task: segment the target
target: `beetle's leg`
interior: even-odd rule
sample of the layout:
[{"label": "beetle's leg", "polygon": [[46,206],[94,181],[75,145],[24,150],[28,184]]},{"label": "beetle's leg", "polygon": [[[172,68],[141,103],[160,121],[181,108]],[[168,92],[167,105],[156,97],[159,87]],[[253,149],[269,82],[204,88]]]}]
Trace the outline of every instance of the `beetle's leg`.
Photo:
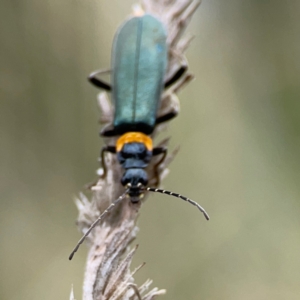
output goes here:
[{"label": "beetle's leg", "polygon": [[[101,160],[103,172],[104,173],[100,176],[103,178],[105,178],[107,170],[105,162],[105,156],[104,158],[105,152],[116,153],[116,150],[114,146],[106,146],[101,149]],[[98,180],[97,178],[97,180],[85,185],[86,190],[87,189],[91,189],[97,184]]]},{"label": "beetle's leg", "polygon": [[97,70],[89,75],[88,78],[89,82],[90,82],[97,87],[101,88],[107,91],[111,91],[111,85],[102,80],[97,77],[97,75],[109,73],[112,71],[110,70]]},{"label": "beetle's leg", "polygon": [[109,137],[115,136],[118,135],[118,134],[114,128],[112,124],[110,124],[102,128],[100,132],[100,136]]},{"label": "beetle's leg", "polygon": [[[186,63],[183,63],[181,66],[175,73],[172,77],[165,82],[164,88],[166,89],[172,85],[177,81],[184,75],[188,68]],[[170,111],[164,115],[157,117],[156,122],[156,124],[158,124],[169,120],[177,116],[178,112],[178,110],[172,110]]]},{"label": "beetle's leg", "polygon": [[164,161],[167,155],[167,148],[165,147],[156,147],[158,148],[154,148],[152,153],[153,155],[154,156],[162,154],[162,158],[154,165],[154,174],[156,181],[156,185],[158,186],[160,185],[160,181],[158,169],[160,164]]},{"label": "beetle's leg", "polygon": [[169,87],[181,78],[183,74],[187,71],[187,67],[188,68],[186,64],[182,65],[175,73],[172,77],[165,82],[164,87],[166,90]]},{"label": "beetle's leg", "polygon": [[107,168],[105,162],[105,152],[109,152],[115,154],[116,152],[116,147],[114,146],[104,146],[103,148],[102,146],[101,153],[101,160],[103,171],[102,178],[105,178],[107,170]]},{"label": "beetle's leg", "polygon": [[[153,156],[158,156],[156,155],[164,154],[162,161],[164,159],[167,153],[167,148],[165,147],[155,147],[157,148],[153,148],[152,153]],[[166,141],[165,139],[164,142]]]},{"label": "beetle's leg", "polygon": [[170,93],[166,96],[168,97],[163,100],[166,102],[162,102],[161,109],[160,107],[161,113],[161,114],[156,117],[156,125],[169,120],[173,118],[178,115],[180,108],[179,101],[176,95],[172,93]]},{"label": "beetle's leg", "polygon": [[170,111],[170,112],[162,116],[158,117],[157,116],[156,123],[157,124],[158,124],[169,120],[177,116],[178,112],[176,111]]}]

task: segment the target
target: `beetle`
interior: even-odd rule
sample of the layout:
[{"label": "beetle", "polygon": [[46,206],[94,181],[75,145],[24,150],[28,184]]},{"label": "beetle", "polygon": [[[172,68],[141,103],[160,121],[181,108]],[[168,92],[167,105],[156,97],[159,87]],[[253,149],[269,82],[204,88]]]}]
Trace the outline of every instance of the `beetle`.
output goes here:
[{"label": "beetle", "polygon": [[[89,81],[98,87],[111,91],[115,110],[112,126],[105,127],[101,132],[101,136],[119,136],[115,146],[107,146],[102,149],[101,154],[102,162],[104,162],[105,151],[117,154],[118,160],[125,170],[122,180],[122,185],[130,184],[129,195],[132,202],[139,202],[141,189],[136,187],[139,183],[143,186],[147,185],[148,179],[145,169],[153,156],[163,155],[161,162],[165,158],[167,151],[164,147],[153,148],[153,144],[150,135],[154,130],[156,125],[169,120],[176,116],[176,112],[172,111],[158,118],[157,113],[163,88],[168,88],[182,76],[186,70],[186,65],[182,66],[168,81],[164,82],[168,61],[167,33],[162,22],[152,15],[146,14],[145,15],[132,17],[120,27],[115,36],[112,49],[112,59],[111,68],[113,72],[111,85],[101,80],[97,76],[99,72],[92,73],[89,77]],[[103,163],[104,175],[107,167]]]},{"label": "beetle", "polygon": [[104,156],[107,151],[116,154],[118,160],[124,171],[121,183],[126,189],[124,193],[109,206],[91,226],[81,239],[69,257],[71,259],[88,234],[113,207],[127,196],[132,203],[138,203],[146,191],[163,193],[180,198],[194,205],[204,214],[205,218],[209,220],[208,214],[198,203],[184,196],[165,190],[148,187],[148,176],[145,169],[150,162],[153,156],[162,155],[162,159],[157,165],[165,158],[168,150],[164,147],[154,147],[151,136],[157,124],[167,121],[176,116],[176,112],[172,111],[160,117],[156,117],[158,110],[163,89],[167,88],[177,81],[186,71],[186,65],[182,65],[168,81],[163,81],[168,65],[167,33],[162,22],[152,15],[146,14],[140,16],[135,16],[127,20],[118,30],[115,36],[112,49],[112,81],[110,85],[96,76],[107,71],[97,71],[91,74],[88,78],[90,82],[98,87],[111,92],[115,111],[112,126],[105,127],[100,134],[107,137],[118,136],[116,144],[103,147],[101,153],[104,175],[106,171]]}]

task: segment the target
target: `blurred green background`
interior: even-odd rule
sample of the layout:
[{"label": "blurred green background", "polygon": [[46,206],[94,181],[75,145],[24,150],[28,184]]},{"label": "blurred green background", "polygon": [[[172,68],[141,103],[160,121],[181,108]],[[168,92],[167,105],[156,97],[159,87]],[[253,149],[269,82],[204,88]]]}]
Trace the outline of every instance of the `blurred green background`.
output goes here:
[{"label": "blurred green background", "polygon": [[[190,196],[206,208],[212,219],[208,223],[197,210],[184,202],[161,195],[154,195],[143,205],[139,221],[140,229],[138,241],[140,245],[133,267],[146,260],[146,265],[136,276],[139,283],[150,277],[156,286],[167,289],[168,293],[159,299],[237,299],[299,299],[300,295],[300,186],[299,182],[300,164],[300,76],[299,1],[217,0],[205,0],[199,8],[188,31],[196,36],[188,52],[190,69],[197,77],[180,95],[182,113],[170,124],[169,133],[172,137],[170,148],[180,145],[181,151],[172,165],[170,174],[163,184],[165,188]],[[98,136],[99,127],[97,123],[99,114],[96,104],[97,90],[86,82],[86,77],[90,72],[110,65],[110,52],[113,35],[117,27],[131,11],[131,6],[135,1],[113,0],[64,1],[14,0],[1,0],[0,11],[0,130],[1,142],[0,153],[1,167],[0,230],[1,234],[0,253],[0,300],[68,299],[72,283],[76,299],[81,299],[81,289],[86,249],[82,248],[71,263],[67,258],[79,236],[74,224],[77,214],[73,200],[85,184],[94,180],[98,154],[103,141]]]}]

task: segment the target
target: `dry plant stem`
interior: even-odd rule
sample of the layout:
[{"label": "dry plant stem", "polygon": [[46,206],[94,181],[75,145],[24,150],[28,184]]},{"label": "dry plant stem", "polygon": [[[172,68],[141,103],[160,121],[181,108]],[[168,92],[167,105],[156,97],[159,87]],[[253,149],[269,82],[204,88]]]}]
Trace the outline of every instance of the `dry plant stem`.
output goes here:
[{"label": "dry plant stem", "polygon": [[[159,290],[155,288],[149,291],[149,287],[152,281],[148,280],[140,287],[134,284],[133,276],[136,271],[130,273],[130,265],[137,246],[130,250],[129,246],[135,238],[138,230],[136,223],[141,203],[133,204],[126,198],[121,201],[94,229],[86,239],[89,248],[84,279],[83,294],[83,300],[105,300],[109,299],[122,300],[150,300],[155,298],[159,295],[164,294],[166,290]],[[169,64],[166,78],[170,78],[182,63],[186,63],[184,52],[190,43],[191,37],[181,37],[198,5],[201,1],[187,0],[142,0],[141,5],[145,12],[157,16],[165,25],[168,31],[169,57]],[[92,199],[88,200],[82,193],[76,201],[79,212],[77,224],[81,232],[86,232],[90,226],[104,210],[124,192],[124,188],[120,182],[123,173],[115,156],[109,153],[104,157],[107,168],[106,176],[100,176],[97,181],[92,187]],[[179,102],[176,93],[194,77],[187,72],[173,87],[163,94],[161,101],[161,105],[158,115],[162,115],[167,110],[171,108],[179,112]],[[98,97],[98,103],[102,113],[100,123],[107,125],[113,121],[113,108],[106,94],[101,92]],[[168,173],[167,167],[177,153],[178,147],[160,163],[158,169],[160,182]],[[154,166],[158,163],[160,158],[154,158],[148,168],[149,186],[154,188],[158,187],[157,174],[154,170]],[[105,143],[110,146],[115,144],[115,138],[106,138]],[[167,125],[163,124],[157,127],[152,138]],[[159,144],[166,147],[168,141],[166,140]],[[69,299],[74,299],[72,293]]]}]

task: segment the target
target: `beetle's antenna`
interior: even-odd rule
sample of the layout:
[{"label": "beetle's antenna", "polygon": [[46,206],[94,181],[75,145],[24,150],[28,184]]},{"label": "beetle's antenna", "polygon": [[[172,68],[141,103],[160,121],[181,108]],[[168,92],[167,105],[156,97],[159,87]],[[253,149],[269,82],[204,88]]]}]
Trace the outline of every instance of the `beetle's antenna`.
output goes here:
[{"label": "beetle's antenna", "polygon": [[209,216],[203,207],[201,206],[196,202],[186,197],[176,193],[169,191],[161,189],[154,188],[148,187],[144,187],[146,188],[141,188],[147,191],[156,192],[157,192],[165,194],[176,197],[188,202],[193,205],[197,207],[204,215],[207,221],[208,220],[210,219]]},{"label": "beetle's antenna", "polygon": [[95,220],[86,232],[81,238],[71,253],[69,257],[69,260],[73,260],[72,259],[74,255],[77,251],[82,243],[83,243],[85,239],[89,234],[97,225],[104,216],[114,208],[118,203],[124,199],[127,194],[129,190],[127,189],[122,195],[109,205],[107,209]]}]

